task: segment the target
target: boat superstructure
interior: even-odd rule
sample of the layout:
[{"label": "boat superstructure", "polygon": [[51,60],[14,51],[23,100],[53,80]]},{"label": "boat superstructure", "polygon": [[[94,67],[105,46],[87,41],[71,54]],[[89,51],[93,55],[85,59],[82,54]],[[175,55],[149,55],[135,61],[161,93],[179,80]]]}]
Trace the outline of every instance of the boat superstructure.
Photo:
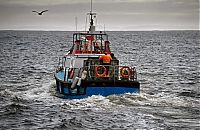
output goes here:
[{"label": "boat superstructure", "polygon": [[[129,92],[131,93],[135,92],[139,92],[140,88],[140,84],[137,80],[137,76],[135,67],[124,66],[120,65],[120,62],[113,54],[110,49],[110,42],[108,36],[105,32],[99,31],[100,32],[95,31],[94,19],[97,14],[92,12],[92,3],[91,5],[91,10],[88,14],[90,17],[90,22],[89,31],[85,32],[77,32],[73,34],[73,44],[71,48],[63,57],[59,58],[59,63],[55,73],[56,85],[57,90],[60,94],[64,95],[64,98],[81,98],[93,95],[100,95],[107,96],[113,94],[121,94]],[[99,57],[103,56],[105,52],[109,55],[111,55],[112,59],[110,65],[102,65]]]}]

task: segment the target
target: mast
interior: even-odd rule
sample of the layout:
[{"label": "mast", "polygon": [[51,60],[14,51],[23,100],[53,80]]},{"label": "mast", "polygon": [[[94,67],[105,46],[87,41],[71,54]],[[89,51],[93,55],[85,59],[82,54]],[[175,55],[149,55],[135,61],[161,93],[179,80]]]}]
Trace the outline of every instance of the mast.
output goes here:
[{"label": "mast", "polygon": [[90,7],[91,5],[90,13],[88,13],[90,20],[90,22],[89,33],[91,33],[91,34],[95,32],[94,19],[95,17],[96,19],[96,13],[93,13],[92,10],[92,0],[91,1],[91,3]]}]

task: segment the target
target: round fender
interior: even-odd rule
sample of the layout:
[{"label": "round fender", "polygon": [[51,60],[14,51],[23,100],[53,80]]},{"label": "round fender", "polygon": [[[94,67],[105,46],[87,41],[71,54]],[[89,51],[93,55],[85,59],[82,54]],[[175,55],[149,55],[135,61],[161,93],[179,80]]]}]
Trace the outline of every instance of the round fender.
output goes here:
[{"label": "round fender", "polygon": [[72,67],[69,71],[69,78],[72,79],[73,79],[74,75],[74,69]]}]

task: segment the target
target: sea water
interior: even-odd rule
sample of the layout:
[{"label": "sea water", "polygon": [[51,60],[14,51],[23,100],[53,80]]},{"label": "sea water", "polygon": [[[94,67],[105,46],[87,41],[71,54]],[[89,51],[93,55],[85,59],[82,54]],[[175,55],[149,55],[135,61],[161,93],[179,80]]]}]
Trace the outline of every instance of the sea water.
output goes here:
[{"label": "sea water", "polygon": [[36,129],[61,130],[88,130],[92,129],[99,130],[112,130],[153,129],[157,130],[168,129],[200,129],[200,40],[199,31],[149,31],[117,32],[108,32],[111,45],[111,49],[122,65],[134,66],[136,67],[138,79],[141,84],[141,92],[136,94],[132,93],[128,93],[120,95],[112,95],[105,97],[99,95],[95,95],[84,99],[74,100],[63,99],[56,96],[54,74],[55,68],[58,64],[58,58],[68,51],[72,45],[72,32],[34,31],[0,31],[0,125],[0,129],[3,130],[11,129],[16,130],[32,130]]}]

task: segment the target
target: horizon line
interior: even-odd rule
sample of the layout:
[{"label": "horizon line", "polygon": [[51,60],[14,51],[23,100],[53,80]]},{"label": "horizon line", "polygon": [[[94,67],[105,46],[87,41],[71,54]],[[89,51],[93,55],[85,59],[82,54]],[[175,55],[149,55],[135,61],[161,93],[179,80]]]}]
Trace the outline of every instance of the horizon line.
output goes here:
[{"label": "horizon line", "polygon": [[[125,31],[123,32],[134,31],[200,31],[200,29],[151,29],[153,30],[147,29],[148,30],[141,29],[143,30],[105,30],[107,31],[98,30],[95,32],[103,31],[101,32],[106,32],[117,31],[115,32],[119,31],[123,31],[121,32]],[[45,31],[43,32],[48,31],[59,31],[63,32],[61,31],[74,32],[88,32],[83,30],[81,31],[80,29],[79,31],[73,30],[47,30],[43,29],[45,30],[35,29],[36,30],[32,29],[0,29],[0,31]]]}]

